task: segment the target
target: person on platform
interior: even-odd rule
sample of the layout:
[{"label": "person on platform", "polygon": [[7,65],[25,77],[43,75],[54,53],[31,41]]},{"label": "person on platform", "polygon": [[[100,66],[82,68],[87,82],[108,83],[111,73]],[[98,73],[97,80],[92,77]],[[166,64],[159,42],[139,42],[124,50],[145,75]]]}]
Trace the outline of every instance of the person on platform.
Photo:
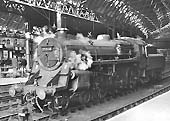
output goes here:
[{"label": "person on platform", "polygon": [[18,66],[17,62],[17,58],[12,58],[12,63],[13,73],[13,77],[16,78],[17,76],[17,66]]},{"label": "person on platform", "polygon": [[21,68],[21,77],[25,77],[24,76],[26,69],[27,62],[25,58],[23,57],[19,57],[18,59],[20,70]]}]

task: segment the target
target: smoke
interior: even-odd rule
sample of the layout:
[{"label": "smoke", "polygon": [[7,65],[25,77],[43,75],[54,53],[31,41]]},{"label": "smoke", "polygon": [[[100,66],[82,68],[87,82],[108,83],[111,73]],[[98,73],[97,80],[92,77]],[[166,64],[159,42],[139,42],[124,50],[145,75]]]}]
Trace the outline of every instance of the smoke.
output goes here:
[{"label": "smoke", "polygon": [[76,39],[82,41],[82,42],[85,41],[89,41],[89,38],[88,37],[84,37],[83,34],[79,33],[76,35]]},{"label": "smoke", "polygon": [[[78,53],[74,52],[76,51],[71,51],[68,59],[71,65],[71,68],[74,69],[82,70],[86,70],[90,68],[91,68],[91,66],[93,62],[92,57],[89,51],[81,50],[80,49]],[[80,33],[79,32],[76,36],[76,39],[82,42],[89,41],[89,38],[85,37]]]}]

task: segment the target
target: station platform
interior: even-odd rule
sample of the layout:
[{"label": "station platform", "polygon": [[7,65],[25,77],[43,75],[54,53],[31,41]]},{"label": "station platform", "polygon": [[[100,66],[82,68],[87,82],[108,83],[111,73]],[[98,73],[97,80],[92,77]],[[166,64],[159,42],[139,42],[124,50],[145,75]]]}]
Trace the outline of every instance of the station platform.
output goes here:
[{"label": "station platform", "polygon": [[107,121],[170,121],[170,91],[167,92],[154,98],[139,105],[120,114],[110,119],[106,120]]},{"label": "station platform", "polygon": [[26,78],[0,78],[0,85],[4,85],[13,84],[20,83],[24,83],[29,79],[25,77]]}]

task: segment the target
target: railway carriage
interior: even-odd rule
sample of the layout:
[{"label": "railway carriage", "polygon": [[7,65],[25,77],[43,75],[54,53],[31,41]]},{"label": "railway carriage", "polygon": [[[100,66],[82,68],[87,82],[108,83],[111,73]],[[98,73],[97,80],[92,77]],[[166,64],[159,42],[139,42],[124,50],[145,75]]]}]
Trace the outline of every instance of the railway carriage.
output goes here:
[{"label": "railway carriage", "polygon": [[58,111],[62,110],[67,109],[69,105],[73,102],[78,105],[82,105],[86,104],[91,101],[100,101],[109,96],[115,96],[118,94],[132,90],[136,88],[142,84],[150,82],[150,79],[156,75],[160,77],[165,61],[164,56],[155,52],[150,54],[150,50],[154,47],[149,46],[143,41],[138,39],[130,38],[110,39],[109,35],[99,35],[97,39],[91,39],[84,37],[80,34],[74,37],[67,34],[63,28],[57,31],[55,38],[47,38],[42,41],[38,46],[37,51],[37,58],[34,64],[29,80],[23,85],[16,85],[10,88],[9,92],[13,97],[18,93],[22,93],[23,97],[22,101],[23,103],[30,102],[38,109],[43,112],[44,110],[49,109],[54,111]]}]

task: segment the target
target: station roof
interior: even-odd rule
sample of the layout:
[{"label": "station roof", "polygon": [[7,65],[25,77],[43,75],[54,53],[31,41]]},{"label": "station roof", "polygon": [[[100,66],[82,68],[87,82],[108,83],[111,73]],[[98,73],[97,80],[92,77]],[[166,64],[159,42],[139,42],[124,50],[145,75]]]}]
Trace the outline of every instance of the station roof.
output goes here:
[{"label": "station roof", "polygon": [[23,16],[17,15],[12,13],[0,12],[0,30],[3,29],[7,29],[8,26],[10,28],[8,29],[15,30],[22,30],[20,31],[24,30],[24,24],[25,20]]},{"label": "station roof", "polygon": [[134,27],[137,28],[145,34],[154,35],[152,34],[160,33],[161,28],[163,28],[164,31],[168,31],[165,29],[168,28],[170,19],[170,1],[168,0],[82,0],[84,1],[84,5],[90,9],[94,10],[96,12],[101,14],[107,18],[113,18],[120,22],[120,23],[124,23],[126,24]]},{"label": "station roof", "polygon": [[[170,1],[168,0],[38,0],[38,3],[37,0],[1,0],[0,2],[1,8],[0,10],[4,10],[4,8],[8,8],[9,10],[13,9],[17,9],[21,14],[22,8],[22,7],[20,3],[27,5],[33,6],[34,2],[36,7],[39,6],[37,7],[48,9],[49,5],[52,3],[62,4],[60,3],[66,4],[66,3],[73,6],[74,7],[81,8],[79,7],[84,8],[84,10],[88,9],[88,11],[92,11],[97,15],[98,19],[105,23],[113,25],[115,21],[116,26],[124,27],[124,28],[128,27],[133,29],[134,31],[138,31],[142,32],[145,36],[156,36],[162,32],[166,32],[169,31],[170,25],[169,23],[170,19]],[[12,4],[10,4],[10,2],[14,3],[18,3],[18,5]],[[42,12],[39,13],[42,14]]]}]

